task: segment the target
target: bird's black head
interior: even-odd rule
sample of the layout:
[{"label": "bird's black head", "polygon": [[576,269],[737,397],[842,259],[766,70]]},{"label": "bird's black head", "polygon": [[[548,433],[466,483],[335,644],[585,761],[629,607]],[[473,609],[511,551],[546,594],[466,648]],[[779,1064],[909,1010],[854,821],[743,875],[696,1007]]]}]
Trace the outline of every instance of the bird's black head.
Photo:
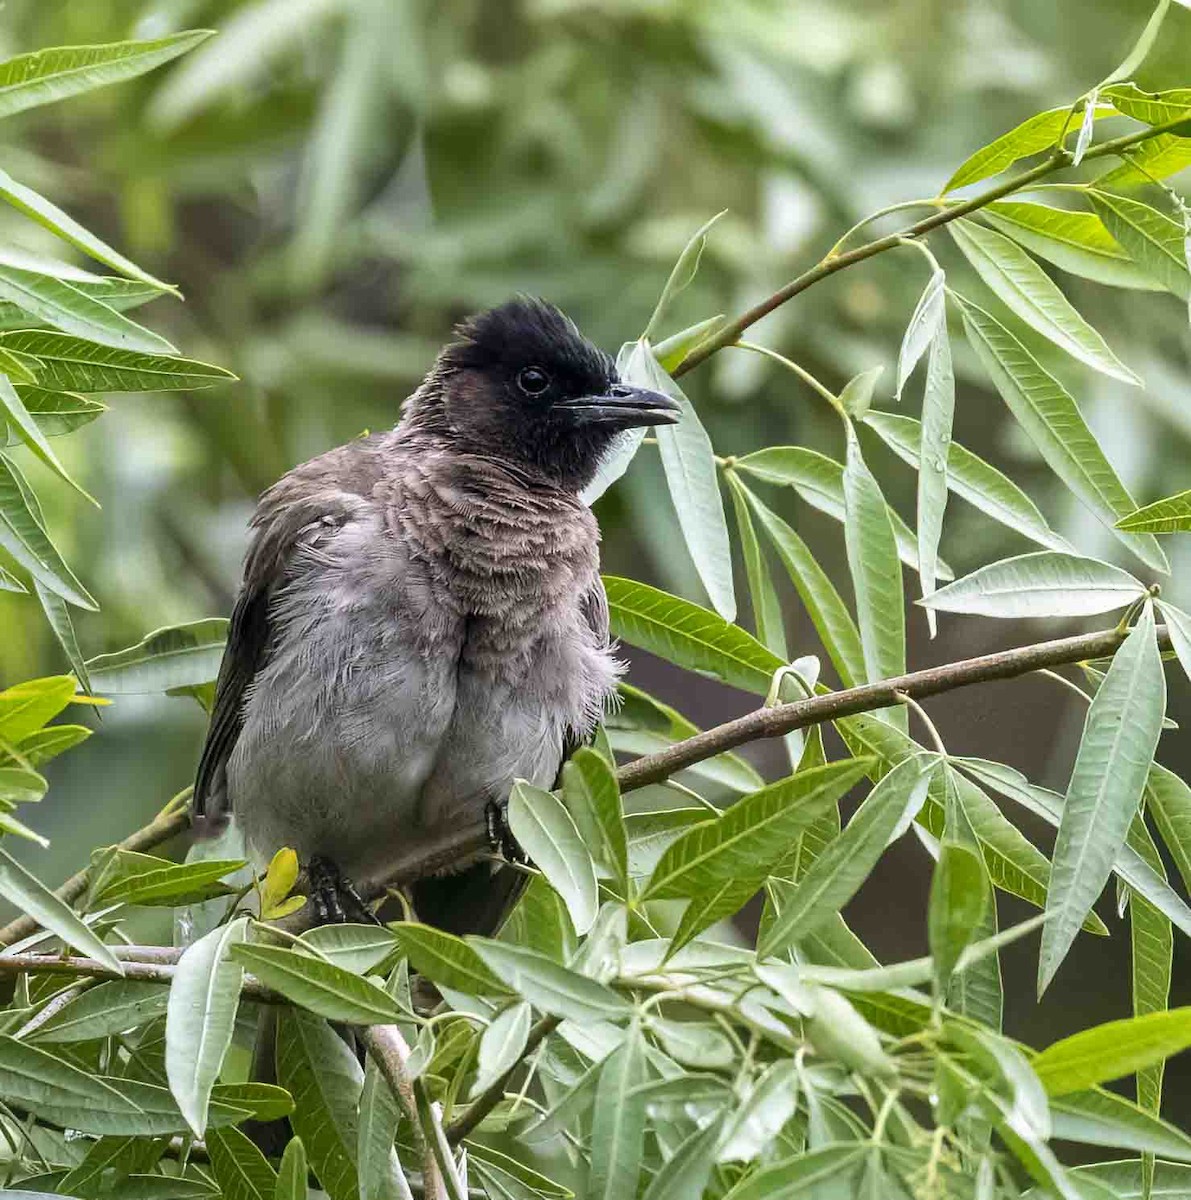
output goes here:
[{"label": "bird's black head", "polygon": [[518,298],[466,320],[458,329],[459,340],[445,348],[415,403],[414,420],[447,435],[462,450],[501,458],[544,475],[565,488],[578,491],[592,478],[600,461],[620,432],[636,427],[674,422],[678,406],[665,395],[620,382],[613,360],[587,340],[560,310],[538,299]]}]

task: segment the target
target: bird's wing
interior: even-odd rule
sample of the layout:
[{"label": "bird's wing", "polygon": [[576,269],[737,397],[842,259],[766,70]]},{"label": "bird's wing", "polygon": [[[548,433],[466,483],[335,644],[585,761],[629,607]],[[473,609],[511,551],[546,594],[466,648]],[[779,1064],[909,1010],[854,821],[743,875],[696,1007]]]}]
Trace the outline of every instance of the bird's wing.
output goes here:
[{"label": "bird's wing", "polygon": [[244,703],[251,684],[268,659],[273,633],[272,600],[299,551],[312,551],[369,503],[368,498],[382,474],[376,437],[354,442],[297,467],[264,494],[252,521],[255,531],[246,559],[243,583],[231,616],[227,641],[217,680],[211,721],[200,759],[192,801],[195,815],[217,823],[230,813],[226,768],[242,728]]}]

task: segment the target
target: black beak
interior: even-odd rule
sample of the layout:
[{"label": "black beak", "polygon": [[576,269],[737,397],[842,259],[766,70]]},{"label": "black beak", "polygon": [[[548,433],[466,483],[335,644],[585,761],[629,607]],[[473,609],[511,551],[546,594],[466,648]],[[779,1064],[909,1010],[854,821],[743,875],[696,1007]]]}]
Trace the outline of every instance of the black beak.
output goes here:
[{"label": "black beak", "polygon": [[610,386],[606,394],[598,396],[586,396],[564,401],[560,406],[576,414],[584,422],[613,427],[618,430],[626,430],[631,428],[676,423],[682,410],[677,402],[662,393],[622,383],[617,383]]}]

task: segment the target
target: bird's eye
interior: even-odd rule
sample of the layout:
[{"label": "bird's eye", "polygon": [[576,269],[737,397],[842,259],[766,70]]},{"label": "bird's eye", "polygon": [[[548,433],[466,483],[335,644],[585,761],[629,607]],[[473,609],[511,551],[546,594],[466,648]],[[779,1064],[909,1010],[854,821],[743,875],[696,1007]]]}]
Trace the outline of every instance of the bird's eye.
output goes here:
[{"label": "bird's eye", "polygon": [[517,377],[517,384],[524,393],[531,396],[541,396],[550,386],[550,376],[541,368],[534,366],[529,366],[521,370]]}]

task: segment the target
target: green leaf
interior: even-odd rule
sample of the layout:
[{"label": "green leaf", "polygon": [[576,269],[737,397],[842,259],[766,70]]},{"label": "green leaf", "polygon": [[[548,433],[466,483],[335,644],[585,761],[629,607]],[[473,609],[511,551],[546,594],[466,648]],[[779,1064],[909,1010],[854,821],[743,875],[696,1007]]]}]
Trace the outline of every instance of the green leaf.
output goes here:
[{"label": "green leaf", "polygon": [[645,1045],[639,1023],[635,1020],[629,1027],[628,1036],[604,1062],[599,1075],[592,1128],[590,1170],[586,1195],[595,1200],[618,1200],[635,1195],[640,1172],[645,1130],[645,1100],[638,1088],[646,1079]]},{"label": "green leaf", "polygon": [[[948,492],[948,473],[955,402],[955,384],[950,345],[944,320],[931,341],[922,410],[917,507],[919,559],[918,564],[923,599],[934,593],[939,572],[938,548],[941,537]],[[931,609],[927,609],[929,632],[933,638],[936,632],[936,620]]]},{"label": "green leaf", "polygon": [[0,768],[0,800],[14,803],[27,803],[40,801],[46,793],[48,785],[44,777],[34,771],[16,767]]},{"label": "green leaf", "polygon": [[7,375],[14,384],[36,385],[37,381],[36,361],[31,358],[0,349],[0,371]]},{"label": "green leaf", "polygon": [[1032,1061],[1033,1069],[1050,1095],[1060,1096],[1083,1090],[1165,1060],[1191,1046],[1191,1006],[1101,1024],[1056,1042],[1039,1053]]},{"label": "green leaf", "polygon": [[362,924],[344,923],[322,925],[306,931],[301,937],[301,943],[312,948],[318,956],[345,970],[359,975],[383,972],[400,951],[401,941],[388,927]]},{"label": "green leaf", "polygon": [[1118,112],[1149,125],[1158,125],[1185,118],[1191,118],[1191,88],[1180,88],[1164,92],[1145,92],[1133,83],[1123,83],[1103,89],[1102,95]]},{"label": "green leaf", "polygon": [[45,436],[26,408],[20,396],[12,385],[7,376],[0,374],[0,418],[6,419],[9,432],[14,433],[29,450],[63,480],[87,499],[93,500],[74,480],[65,469],[50,446]]},{"label": "green leaf", "polygon": [[1104,682],[1091,703],[1067,792],[1055,848],[1046,912],[1055,914],[1043,929],[1038,976],[1039,994],[1050,982],[1070,947],[1081,924],[1105,884],[1139,804],[1161,730],[1166,694],[1160,654],[1156,643],[1152,610],[1147,605],[1136,625],[1116,653]]},{"label": "green leaf", "polygon": [[564,766],[562,773],[562,798],[584,841],[599,867],[616,883],[623,893],[627,887],[627,844],[622,806],[616,775],[611,766],[592,748],[584,746],[578,749]]},{"label": "green leaf", "polygon": [[[771,483],[792,487],[800,497],[813,507],[841,522],[845,519],[842,464],[814,450],[799,446],[773,446],[736,459],[735,468]],[[901,561],[912,567],[917,567],[919,555],[918,545],[913,532],[890,506],[888,512],[893,526]],[[747,498],[747,493],[733,469],[726,473],[729,481],[736,480],[736,490]],[[939,562],[939,575],[945,578],[954,578],[949,566]],[[881,415],[870,412],[866,419]]]},{"label": "green leaf", "polygon": [[234,889],[220,880],[245,866],[245,860],[208,860],[177,864],[147,856],[138,856],[125,851],[118,851],[115,861],[121,865],[115,877],[98,881],[91,901],[98,906],[118,902],[132,905],[173,907],[179,904],[196,902],[232,893]]},{"label": "green leaf", "polygon": [[1185,887],[1191,888],[1191,786],[1176,774],[1157,763],[1153,763],[1148,774],[1145,795],[1146,810],[1152,817],[1182,879]]},{"label": "green leaf", "polygon": [[762,528],[770,539],[798,592],[830,658],[846,687],[856,686],[866,679],[864,653],[859,632],[840,595],[806,545],[790,526],[768,508],[747,488],[746,497]]},{"label": "green leaf", "polygon": [[736,802],[719,817],[696,825],[671,845],[662,856],[642,895],[643,900],[693,897],[734,882],[751,881],[755,891],[786,853],[792,838],[842,797],[874,764],[872,759],[850,759],[792,775]]},{"label": "green leaf", "polygon": [[643,339],[654,339],[663,318],[674,297],[689,285],[697,271],[709,232],[716,222],[725,215],[727,210],[723,210],[706,221],[689,239],[674,266],[642,335]]},{"label": "green leaf", "polygon": [[217,676],[226,640],[228,621],[223,618],[210,618],[156,630],[132,647],[88,660],[94,688],[100,693],[113,695],[159,693],[175,688],[212,682]]},{"label": "green leaf", "polygon": [[1052,208],[1041,204],[1013,201],[999,201],[982,210],[982,216],[992,225],[1038,256],[1071,274],[1106,285],[1148,291],[1162,290],[1162,285],[1137,266],[1110,233],[1098,216],[1093,213]]},{"label": "green leaf", "polygon": [[1082,616],[1120,610],[1146,595],[1145,586],[1126,571],[1101,561],[1052,551],[1040,551],[996,562],[950,584],[918,603],[943,611],[978,614],[1004,618]]},{"label": "green leaf", "polygon": [[723,314],[718,314],[686,328],[658,343],[653,351],[659,364],[667,373],[673,371],[693,349],[723,326],[726,319]]},{"label": "green leaf", "polygon": [[632,1005],[607,986],[577,973],[528,948],[472,936],[466,941],[487,967],[512,991],[543,1011],[575,1021],[613,1020],[629,1015]]},{"label": "green leaf", "polygon": [[135,1030],[166,1013],[168,990],[158,984],[128,980],[117,980],[98,984],[78,995],[27,1036],[27,1040],[36,1043],[64,1044],[91,1041]]},{"label": "green leaf", "polygon": [[742,555],[745,565],[754,624],[758,640],[778,658],[787,658],[787,646],[780,601],[773,584],[738,476],[734,470],[726,470],[725,475],[736,517]]},{"label": "green leaf", "polygon": [[204,1136],[212,1088],[216,1084],[234,1032],[243,973],[241,967],[229,958],[231,948],[245,940],[248,920],[242,918],[218,927],[185,949],[169,989],[165,1036],[165,1067],[171,1091],[195,1136]]},{"label": "green leaf", "polygon": [[1066,1140],[1151,1153],[1191,1163],[1191,1137],[1173,1126],[1146,1112],[1124,1097],[1099,1089],[1053,1098],[1050,1103],[1053,1136]]},{"label": "green leaf", "polygon": [[681,407],[678,423],[658,425],[654,430],[666,480],[686,545],[714,609],[727,621],[735,620],[736,611],[729,535],[712,444],[695,410],[676,383],[667,376],[664,391]]},{"label": "green leaf", "polygon": [[[273,1200],[307,1200],[308,1195],[306,1154],[300,1138],[294,1137],[287,1144],[279,1166]],[[371,1194],[363,1193],[360,1200],[375,1200]]]},{"label": "green leaf", "polygon": [[[1157,1163],[1151,1191],[1143,1187],[1141,1164],[1135,1159],[1072,1168],[1068,1175],[1088,1200],[1094,1200],[1097,1195],[1083,1190],[1084,1184],[1098,1184],[1107,1190],[1103,1194],[1117,1200],[1140,1200],[1151,1195],[1162,1200],[1174,1200],[1191,1192],[1191,1168],[1176,1163]],[[1049,1200],[1037,1188],[1023,1195],[1023,1200]]]},{"label": "green leaf", "polygon": [[33,190],[19,183],[6,173],[0,170],[0,198],[77,249],[126,276],[149,286],[153,294],[176,291],[170,285],[163,283],[140,268],[75,221],[65,212]]},{"label": "green leaf", "polygon": [[357,1160],[360,1185],[360,1200],[412,1200],[407,1179],[396,1154],[395,1141],[402,1114],[400,1106],[375,1062],[368,1058],[365,1065],[364,1081],[359,1104],[357,1138]]},{"label": "green leaf", "polygon": [[859,888],[884,851],[890,837],[905,813],[914,811],[925,798],[933,766],[913,756],[902,761],[882,778],[835,841],[827,846],[795,886],[775,878],[769,884],[781,898],[779,914],[757,947],[758,957],[772,956],[817,928],[834,913],[838,913]]},{"label": "green leaf", "polygon": [[[623,476],[645,437],[646,429],[642,427],[622,432],[603,456],[592,479],[579,495],[589,507],[610,487]],[[669,377],[656,360],[653,349],[646,339],[623,343],[616,359],[617,373],[621,381],[663,392]]]},{"label": "green leaf", "polygon": [[1142,381],[1116,357],[1098,332],[1087,323],[1048,276],[1011,240],[1002,234],[969,221],[959,220],[947,226],[954,241],[984,282],[1012,312],[1033,329],[1079,361],[1108,376],[1139,387]]},{"label": "green leaf", "polygon": [[11,743],[19,742],[38,731],[68,706],[75,697],[77,683],[68,674],[41,678],[14,685],[0,693],[0,737]]},{"label": "green leaf", "polygon": [[742,629],[703,607],[632,580],[604,576],[613,635],[688,669],[705,672],[741,689],[766,694],[774,672],[785,664]]},{"label": "green leaf", "polygon": [[849,567],[853,583],[867,680],[871,682],[899,676],[905,672],[905,635],[901,570],[892,527],[880,489],[864,462],[854,430],[849,428],[846,462],[843,479],[845,502],[845,540]]},{"label": "green leaf", "polygon": [[0,453],[0,546],[37,579],[57,594],[78,607],[96,612],[98,605],[69,569],[49,537],[39,517],[35,496],[14,462]]},{"label": "green leaf", "polygon": [[65,655],[81,686],[86,692],[91,693],[91,681],[79,647],[73,623],[65,600],[35,578],[33,582],[34,590],[48,624]]},{"label": "green leaf", "polygon": [[980,855],[966,845],[944,838],[932,878],[928,914],[928,933],[937,994],[943,995],[960,958],[979,927],[988,903],[985,867]]},{"label": "green leaf", "polygon": [[777,1161],[747,1175],[728,1191],[724,1200],[794,1200],[814,1194],[816,1187],[830,1183],[847,1190],[844,1194],[852,1195],[851,1181],[864,1159],[866,1148],[863,1143],[847,1142],[839,1144],[830,1144]]},{"label": "green leaf", "polygon": [[7,349],[34,356],[42,362],[39,377],[42,387],[78,392],[192,390],[235,379],[234,375],[222,368],[175,356],[116,349],[59,332],[36,330],[20,330],[0,334],[0,345]]},{"label": "green leaf", "polygon": [[68,905],[47,888],[4,850],[0,847],[0,895],[16,906],[19,911],[33,918],[39,925],[52,932],[67,945],[97,960],[110,970],[122,975],[123,967],[107,945],[80,919]]},{"label": "green leaf", "polygon": [[1191,531],[1191,489],[1154,502],[1140,508],[1120,519],[1115,525],[1120,529],[1156,533]]},{"label": "green leaf", "polygon": [[[1062,552],[1071,551],[1069,543],[1051,528],[1028,496],[996,468],[985,462],[961,445],[952,440],[947,458],[946,480],[948,488],[993,519],[1046,548]],[[921,426],[915,418],[886,412],[871,412],[864,420],[902,460],[917,469],[921,459]]]},{"label": "green leaf", "polygon": [[1104,79],[1103,84],[1109,84],[1130,78],[1143,63],[1150,53],[1155,43],[1163,21],[1170,8],[1170,0],[1157,0],[1157,4],[1138,38],[1123,61]]},{"label": "green leaf", "polygon": [[36,318],[72,336],[127,351],[136,351],[152,355],[172,353],[174,349],[169,342],[80,290],[65,280],[0,263],[0,296]]},{"label": "green leaf", "polygon": [[294,1097],[295,1108],[290,1120],[296,1135],[300,1138],[322,1188],[332,1200],[360,1200],[359,1182],[354,1154],[357,1143],[357,1109],[364,1076],[354,1053],[324,1020],[295,1009],[282,1009],[278,1016],[276,1059],[278,1082]]},{"label": "green leaf", "polygon": [[521,1001],[509,1006],[496,1016],[483,1033],[479,1044],[477,1076],[471,1091],[472,1097],[476,1096],[501,1077],[518,1062],[525,1048],[530,1028],[532,1015],[529,1002]]},{"label": "green leaf", "polygon": [[876,385],[884,369],[882,365],[853,376],[846,384],[839,394],[839,400],[844,412],[854,419],[859,420],[869,411]]},{"label": "green leaf", "polygon": [[934,340],[939,330],[945,326],[945,272],[936,268],[919,299],[903,336],[899,351],[895,392],[895,399],[900,401],[905,385],[922,356]]},{"label": "green leaf", "polygon": [[102,45],[56,47],[14,57],[0,63],[0,118],[31,108],[58,101],[93,89],[133,78],[185,53],[211,36],[211,31],[192,30],[153,40],[132,41]]},{"label": "green leaf", "polygon": [[512,833],[531,860],[566,903],[576,934],[583,935],[590,929],[598,909],[598,887],[592,858],[570,814],[558,797],[523,780],[514,782],[508,805],[508,819]]},{"label": "green leaf", "polygon": [[717,1145],[723,1133],[722,1121],[717,1118],[704,1127],[697,1129],[680,1145],[655,1174],[644,1194],[643,1200],[688,1200],[692,1197],[703,1195],[714,1164]]},{"label": "green leaf", "polygon": [[1178,174],[1191,165],[1191,139],[1168,132],[1132,148],[1124,157],[1125,163],[1096,178],[1095,182],[1097,189],[1125,189],[1150,185],[1155,179],[1164,179]]},{"label": "green leaf", "polygon": [[278,1182],[277,1174],[257,1146],[238,1129],[232,1127],[222,1130],[211,1130],[206,1139],[212,1170],[223,1200],[273,1200]]},{"label": "green leaf", "polygon": [[472,947],[460,938],[430,926],[411,922],[399,922],[389,926],[397,935],[413,969],[434,982],[467,994],[480,996],[505,995],[509,989],[488,967]]},{"label": "green leaf", "polygon": [[1144,270],[1162,287],[1185,300],[1191,299],[1191,275],[1188,271],[1184,246],[1185,233],[1182,225],[1140,201],[1119,195],[1088,188],[1087,194],[1110,233],[1124,248],[1136,264]]},{"label": "green leaf", "polygon": [[772,1064],[752,1084],[742,1096],[727,1119],[723,1140],[716,1152],[716,1160],[722,1163],[735,1162],[751,1162],[767,1152],[775,1139],[798,1108],[798,1074],[794,1061],[786,1060]]},{"label": "green leaf", "polygon": [[[85,726],[73,725],[56,725],[29,733],[17,741],[15,749],[22,759],[32,767],[39,766],[90,737],[93,731]],[[19,759],[0,748],[0,765],[15,764]]]},{"label": "green leaf", "polygon": [[383,988],[341,967],[284,947],[241,943],[232,948],[232,957],[262,982],[303,1007],[327,1019],[349,1024],[387,1024],[405,1019],[407,1015]]},{"label": "green leaf", "polygon": [[[1060,136],[1069,123],[1070,108],[1065,106],[1037,114],[970,156],[957,170],[942,190],[943,195],[956,189],[999,174],[1021,158],[1046,150],[1057,144]],[[1095,105],[1094,120],[1109,115],[1114,111],[1108,104]]]},{"label": "green leaf", "polygon": [[[962,297],[958,297],[970,342],[1011,412],[1059,478],[1110,528],[1116,520],[1136,507],[1082,417],[1072,397],[1038,362],[1012,333],[984,311]],[[1152,536],[1117,533],[1118,537],[1151,568],[1165,573],[1169,568],[1162,551]]]}]

